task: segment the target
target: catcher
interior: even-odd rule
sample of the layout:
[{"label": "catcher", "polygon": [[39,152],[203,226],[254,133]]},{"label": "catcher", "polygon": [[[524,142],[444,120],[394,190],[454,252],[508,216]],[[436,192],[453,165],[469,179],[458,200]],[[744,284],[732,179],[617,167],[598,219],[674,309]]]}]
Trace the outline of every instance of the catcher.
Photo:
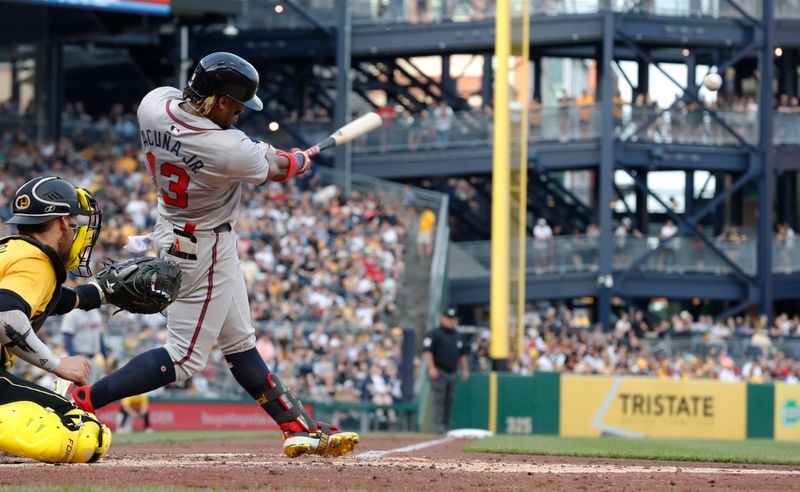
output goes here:
[{"label": "catcher", "polygon": [[[41,461],[82,463],[99,461],[110,447],[111,433],[93,414],[79,409],[60,395],[17,377],[9,372],[18,358],[76,384],[85,384],[90,365],[82,356],[59,358],[36,335],[48,316],[64,314],[76,308],[90,310],[119,297],[121,289],[134,285],[131,296],[140,294],[148,281],[157,294],[144,296],[136,304],[166,308],[180,284],[180,273],[175,265],[155,259],[146,264],[129,262],[104,269],[100,274],[104,279],[119,278],[120,283],[105,290],[97,281],[80,285],[73,289],[62,285],[69,270],[82,277],[91,276],[89,261],[101,228],[102,215],[93,195],[57,177],[38,177],[24,184],[16,193],[12,207],[13,216],[6,222],[16,225],[18,234],[0,238],[0,368],[0,451]],[[135,271],[150,271],[147,278],[140,278]],[[166,280],[152,274],[157,271],[171,277]],[[174,286],[174,292],[163,289]]]}]

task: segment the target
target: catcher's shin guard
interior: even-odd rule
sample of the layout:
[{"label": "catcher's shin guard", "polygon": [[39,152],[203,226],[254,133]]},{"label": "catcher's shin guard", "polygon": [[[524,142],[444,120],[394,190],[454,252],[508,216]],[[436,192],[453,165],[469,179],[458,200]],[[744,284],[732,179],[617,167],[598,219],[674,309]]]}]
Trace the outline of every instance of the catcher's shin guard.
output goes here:
[{"label": "catcher's shin guard", "polygon": [[62,417],[50,409],[29,401],[19,401],[0,405],[0,451],[49,463],[90,463],[100,460],[108,449],[111,441],[111,431],[104,425],[99,423],[94,416],[78,409],[70,410]]},{"label": "catcher's shin guard", "polygon": [[315,422],[306,412],[301,402],[288,392],[288,388],[283,383],[277,375],[269,373],[267,377],[268,390],[256,400],[279,425],[284,434],[284,453],[291,458],[307,454],[317,454],[329,457],[335,457],[344,455],[352,451],[359,441],[359,436],[351,432],[339,432],[335,426]]}]

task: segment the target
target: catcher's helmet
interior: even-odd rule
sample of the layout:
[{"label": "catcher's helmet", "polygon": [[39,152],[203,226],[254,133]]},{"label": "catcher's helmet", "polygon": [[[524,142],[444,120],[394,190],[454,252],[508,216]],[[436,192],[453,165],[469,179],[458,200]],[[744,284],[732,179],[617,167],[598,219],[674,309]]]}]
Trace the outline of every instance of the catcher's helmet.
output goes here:
[{"label": "catcher's helmet", "polygon": [[19,188],[16,193],[12,207],[13,216],[6,222],[10,224],[21,224],[25,225],[45,223],[60,216],[75,215],[85,215],[85,211],[80,206],[77,192],[74,186],[59,177],[38,177],[29,181]]},{"label": "catcher's helmet", "polygon": [[90,276],[89,262],[92,249],[98,237],[102,222],[102,214],[92,194],[84,189],[78,188],[58,177],[50,176],[33,178],[17,190],[12,207],[13,216],[5,222],[10,224],[25,225],[42,224],[62,216],[78,216],[79,218],[74,227],[74,239],[69,258],[65,265],[68,271],[78,270],[76,274],[80,276]]},{"label": "catcher's helmet", "polygon": [[201,97],[216,95],[223,95],[231,98],[258,112],[263,108],[262,102],[256,94],[259,83],[259,75],[253,66],[242,58],[234,54],[226,52],[217,52],[206,56],[199,62],[188,84],[189,88],[197,95]]}]

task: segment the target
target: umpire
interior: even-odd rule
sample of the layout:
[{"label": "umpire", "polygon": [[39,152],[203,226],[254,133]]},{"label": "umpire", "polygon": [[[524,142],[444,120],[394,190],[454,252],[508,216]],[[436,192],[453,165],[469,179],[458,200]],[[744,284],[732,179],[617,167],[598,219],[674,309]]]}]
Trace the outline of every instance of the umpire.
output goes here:
[{"label": "umpire", "polygon": [[450,308],[442,315],[440,326],[428,333],[423,343],[424,349],[424,356],[428,366],[428,373],[433,394],[433,419],[435,432],[443,434],[449,430],[456,386],[456,370],[460,364],[462,379],[466,380],[469,375],[467,361],[467,346],[460,335],[456,330],[457,320],[455,308]]}]

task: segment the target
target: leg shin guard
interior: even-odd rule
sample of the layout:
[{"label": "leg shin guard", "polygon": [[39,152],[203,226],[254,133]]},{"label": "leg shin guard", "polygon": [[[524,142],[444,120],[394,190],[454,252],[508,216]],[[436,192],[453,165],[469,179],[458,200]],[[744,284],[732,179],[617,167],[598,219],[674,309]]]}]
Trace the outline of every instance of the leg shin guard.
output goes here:
[{"label": "leg shin guard", "polygon": [[297,432],[314,432],[317,428],[315,422],[309,417],[302,405],[289,391],[283,382],[274,374],[270,373],[268,368],[255,348],[234,354],[229,354],[225,356],[232,374],[237,381],[282,428],[289,428]]},{"label": "leg shin guard", "polygon": [[314,420],[308,414],[305,410],[301,402],[294,397],[277,375],[271,373],[266,376],[267,388],[263,394],[256,399],[257,403],[281,426],[282,430],[288,428],[297,432],[313,432],[317,430],[317,426]]}]

